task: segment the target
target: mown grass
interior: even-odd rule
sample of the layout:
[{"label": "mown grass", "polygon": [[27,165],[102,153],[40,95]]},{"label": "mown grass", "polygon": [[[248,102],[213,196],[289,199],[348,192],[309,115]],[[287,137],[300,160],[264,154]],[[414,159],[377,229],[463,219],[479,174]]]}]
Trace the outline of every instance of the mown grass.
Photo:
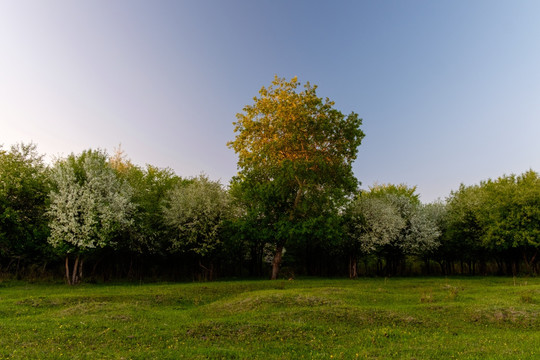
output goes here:
[{"label": "mown grass", "polygon": [[118,359],[223,359],[351,359],[360,358],[449,359],[540,359],[540,279],[484,278],[392,278],[388,279],[303,279],[291,281],[242,281],[180,284],[108,285],[85,284],[77,286],[13,283],[0,283],[0,359],[58,358],[81,359],[113,358]]}]

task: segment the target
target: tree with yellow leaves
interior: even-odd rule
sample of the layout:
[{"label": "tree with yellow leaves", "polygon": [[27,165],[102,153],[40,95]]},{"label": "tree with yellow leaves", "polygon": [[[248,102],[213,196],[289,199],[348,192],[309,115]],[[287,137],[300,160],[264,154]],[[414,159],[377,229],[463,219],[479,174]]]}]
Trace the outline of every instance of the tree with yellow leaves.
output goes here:
[{"label": "tree with yellow leaves", "polygon": [[318,97],[316,93],[317,86],[306,83],[303,91],[299,91],[300,83],[296,77],[288,81],[276,76],[271,85],[259,91],[259,97],[254,97],[254,103],[245,107],[242,113],[237,114],[235,125],[236,138],[227,144],[237,153],[239,173],[233,180],[232,186],[239,189],[233,193],[239,194],[247,205],[249,217],[258,219],[258,223],[263,222],[274,238],[270,241],[275,247],[271,279],[277,278],[285,244],[294,237],[312,230],[305,224],[321,224],[316,220],[335,213],[342,201],[356,189],[357,182],[352,170],[352,164],[357,155],[357,149],[365,135],[360,128],[362,121],[355,112],[347,116],[333,108],[335,102]]}]

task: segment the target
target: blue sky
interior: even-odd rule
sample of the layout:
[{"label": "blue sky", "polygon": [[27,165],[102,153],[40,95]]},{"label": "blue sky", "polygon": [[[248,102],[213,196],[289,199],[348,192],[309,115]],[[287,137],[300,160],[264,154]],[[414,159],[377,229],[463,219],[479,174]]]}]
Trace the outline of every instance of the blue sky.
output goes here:
[{"label": "blue sky", "polygon": [[343,113],[357,112],[364,120],[365,137],[353,169],[364,188],[376,182],[417,184],[423,202],[445,197],[461,183],[470,184],[502,175],[540,169],[540,26],[538,1],[419,1],[120,1],[54,1],[0,0],[0,143],[7,147],[20,141],[34,141],[49,158],[98,147],[112,151],[119,143],[133,162],[173,168],[179,176],[195,176],[202,172],[225,183],[236,173],[236,156],[225,144],[234,138],[232,122],[245,105],[251,103],[260,88],[270,83],[275,75],[318,84],[318,95],[331,98]]}]

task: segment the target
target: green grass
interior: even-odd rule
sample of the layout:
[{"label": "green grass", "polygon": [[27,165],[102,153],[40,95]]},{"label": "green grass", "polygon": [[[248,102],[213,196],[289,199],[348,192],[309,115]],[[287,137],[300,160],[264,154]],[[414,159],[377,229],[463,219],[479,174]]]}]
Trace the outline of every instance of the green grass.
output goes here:
[{"label": "green grass", "polygon": [[320,359],[392,358],[407,359],[540,359],[540,278],[482,278],[392,278],[388,279],[303,279],[291,281],[244,281],[178,284],[106,285],[88,284],[77,286],[13,283],[0,283],[0,359],[62,358],[71,359],[148,359],[152,358],[167,359],[289,359],[293,358]]}]

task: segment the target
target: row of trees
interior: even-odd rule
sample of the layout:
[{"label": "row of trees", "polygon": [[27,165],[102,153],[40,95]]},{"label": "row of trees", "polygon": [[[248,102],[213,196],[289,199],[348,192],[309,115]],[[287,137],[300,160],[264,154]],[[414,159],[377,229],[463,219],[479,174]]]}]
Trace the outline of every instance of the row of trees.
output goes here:
[{"label": "row of trees", "polygon": [[205,176],[183,179],[169,169],[135,166],[119,149],[111,156],[100,150],[89,150],[60,159],[48,167],[33,144],[21,144],[0,152],[0,272],[21,275],[58,273],[61,267],[69,284],[78,284],[82,278],[112,277],[177,279],[196,278],[212,279],[216,276],[269,276],[274,280],[279,274],[348,275],[353,278],[363,274],[392,275],[422,273],[537,273],[537,255],[540,244],[540,177],[532,170],[519,176],[506,176],[469,187],[463,185],[445,201],[422,205],[414,187],[403,185],[377,185],[361,192],[351,167],[364,135],[360,128],[362,122],[354,112],[347,116],[334,108],[334,102],[316,96],[316,87],[307,83],[302,91],[296,77],[288,81],[276,77],[268,88],[262,88],[254,102],[237,115],[236,138],[228,144],[238,155],[238,174],[226,188]]},{"label": "row of trees", "polygon": [[517,176],[506,176],[471,186],[462,186],[445,201],[422,205],[414,188],[403,185],[379,185],[358,193],[336,208],[326,207],[323,213],[291,221],[273,222],[248,206],[242,188],[233,182],[228,189],[204,176],[183,180],[171,170],[149,166],[141,168],[124,159],[120,151],[110,158],[104,151],[89,150],[57,161],[53,166],[47,167],[33,145],[20,144],[0,153],[0,264],[2,272],[22,275],[58,271],[61,258],[67,282],[75,284],[81,281],[85,266],[91,277],[113,277],[214,278],[216,273],[229,276],[277,276],[276,256],[282,257],[285,274],[335,275],[346,274],[353,278],[361,274],[394,275],[416,273],[497,273],[501,274],[538,273],[537,257],[540,246],[540,177],[533,170]]}]

